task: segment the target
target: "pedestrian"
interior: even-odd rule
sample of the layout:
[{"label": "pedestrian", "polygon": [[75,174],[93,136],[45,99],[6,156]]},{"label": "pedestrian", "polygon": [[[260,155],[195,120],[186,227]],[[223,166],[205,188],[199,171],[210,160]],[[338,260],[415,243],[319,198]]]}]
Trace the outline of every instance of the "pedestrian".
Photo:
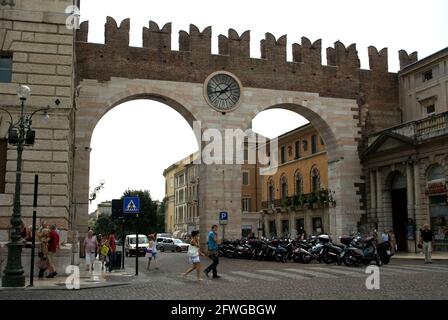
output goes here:
[{"label": "pedestrian", "polygon": [[112,230],[110,234],[108,239],[109,255],[109,272],[113,272],[112,271],[115,261],[116,243],[115,234],[115,230]]},{"label": "pedestrian", "polygon": [[433,235],[434,237],[432,230],[430,230],[429,224],[424,224],[421,230],[420,231],[420,246],[424,247],[423,248],[423,251],[425,255],[425,263],[429,263],[430,264],[432,263],[431,259],[432,247]]},{"label": "pedestrian", "polygon": [[392,229],[388,231],[390,246],[391,246],[391,250],[392,254],[396,254],[395,253],[398,249],[398,247],[394,232]]},{"label": "pedestrian", "polygon": [[390,237],[389,233],[385,230],[381,235],[382,241],[385,242],[390,242]]},{"label": "pedestrian", "polygon": [[43,279],[45,274],[45,272],[49,267],[48,260],[46,256],[44,256],[43,252],[39,252],[38,254],[39,260],[38,264],[39,272],[38,278],[41,279]]},{"label": "pedestrian", "polygon": [[50,272],[47,277],[48,278],[52,278],[56,276],[57,274],[55,267],[55,255],[57,251],[59,248],[59,243],[60,239],[58,234],[56,231],[56,225],[52,224],[50,228],[49,238],[48,251],[47,257],[49,265],[49,272]]},{"label": "pedestrian", "polygon": [[150,271],[150,265],[152,260],[154,261],[155,269],[158,270],[159,268],[159,264],[157,256],[158,251],[157,250],[157,244],[155,236],[155,234],[151,234],[150,236],[149,234],[149,242],[147,250],[148,260],[148,262],[146,270]]},{"label": "pedestrian", "polygon": [[216,225],[212,225],[211,230],[208,235],[208,242],[207,240],[208,248],[208,254],[209,258],[213,261],[204,271],[205,275],[209,278],[209,273],[211,270],[213,274],[213,278],[220,278],[220,277],[217,273],[217,265],[219,264],[218,245],[218,236],[217,232],[218,230],[218,226]]},{"label": "pedestrian", "polygon": [[87,236],[84,241],[85,257],[86,267],[86,271],[93,271],[97,247],[98,247],[98,243],[96,238],[93,234],[93,230],[89,230],[87,234]]},{"label": "pedestrian", "polygon": [[194,270],[198,271],[197,272],[197,278],[198,282],[203,280],[200,275],[201,269],[200,259],[200,255],[204,255],[200,250],[200,249],[199,231],[192,231],[191,234],[191,238],[190,245],[188,250],[188,254],[189,262],[193,265],[183,273],[182,272],[181,276],[185,277],[191,272]]},{"label": "pedestrian", "polygon": [[105,270],[105,267],[108,266],[108,255],[110,250],[109,247],[108,240],[108,236],[106,235],[99,235],[99,240],[100,238],[99,245],[99,260],[101,261],[102,265],[101,270]]}]

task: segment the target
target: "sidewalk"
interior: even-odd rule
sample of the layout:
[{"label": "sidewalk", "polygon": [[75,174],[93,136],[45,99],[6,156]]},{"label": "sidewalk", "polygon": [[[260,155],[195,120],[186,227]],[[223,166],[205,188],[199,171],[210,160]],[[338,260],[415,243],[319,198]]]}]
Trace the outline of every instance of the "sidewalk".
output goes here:
[{"label": "sidewalk", "polygon": [[[113,270],[110,274],[109,272],[101,271],[101,264],[96,263],[94,267],[94,271],[87,271],[83,260],[79,266],[79,289],[74,290],[107,287],[131,284],[134,276],[123,270]],[[66,284],[66,280],[69,285],[72,283],[73,273],[71,275],[59,272],[55,278],[50,278],[38,279],[38,275],[35,275],[33,281],[33,287],[29,287],[30,281],[29,277],[26,278],[25,283],[25,287],[17,288],[4,288],[0,286],[0,291],[7,290],[72,290]],[[1,284],[1,277],[0,282]]]},{"label": "sidewalk", "polygon": [[[404,252],[400,252],[395,254],[392,258],[393,259],[419,259],[424,260],[424,254],[422,253],[412,253]],[[432,260],[448,260],[448,252],[433,252],[432,255]]]}]

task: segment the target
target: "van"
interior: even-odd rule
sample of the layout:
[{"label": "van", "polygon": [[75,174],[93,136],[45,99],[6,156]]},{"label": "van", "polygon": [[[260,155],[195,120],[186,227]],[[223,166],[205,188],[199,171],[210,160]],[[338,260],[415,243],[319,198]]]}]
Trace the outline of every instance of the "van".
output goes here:
[{"label": "van", "polygon": [[[132,235],[127,235],[125,239],[125,255],[127,256],[131,256],[136,254],[137,253],[136,242],[136,235],[134,234]],[[145,255],[147,249],[149,245],[149,241],[146,235],[140,234],[139,233],[138,242],[138,254],[141,255]]]}]

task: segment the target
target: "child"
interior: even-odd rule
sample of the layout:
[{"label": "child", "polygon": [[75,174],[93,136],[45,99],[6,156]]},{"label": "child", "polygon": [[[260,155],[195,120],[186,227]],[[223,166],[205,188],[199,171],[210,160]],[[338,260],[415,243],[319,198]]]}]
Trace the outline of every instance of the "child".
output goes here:
[{"label": "child", "polygon": [[38,279],[42,279],[44,278],[44,274],[46,270],[47,270],[49,266],[47,258],[45,257],[43,252],[39,252],[38,255],[38,256],[40,259],[38,263],[39,273]]}]

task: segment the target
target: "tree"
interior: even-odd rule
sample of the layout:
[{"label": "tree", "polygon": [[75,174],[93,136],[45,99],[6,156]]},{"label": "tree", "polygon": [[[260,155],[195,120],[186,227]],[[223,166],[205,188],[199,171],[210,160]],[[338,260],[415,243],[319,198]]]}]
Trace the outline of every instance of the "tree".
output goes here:
[{"label": "tree", "polygon": [[137,226],[136,223],[138,224],[138,234],[148,234],[163,231],[163,223],[160,227],[160,220],[158,217],[158,206],[156,202],[152,200],[149,190],[133,190],[127,189],[121,198],[132,196],[138,196],[140,201],[140,213],[138,214],[138,218],[130,218],[125,227],[125,234],[135,234]]},{"label": "tree", "polygon": [[120,230],[118,227],[117,223],[113,221],[110,215],[106,214],[100,214],[95,222],[93,229],[94,233],[98,235],[98,234],[107,235],[113,230]]}]

